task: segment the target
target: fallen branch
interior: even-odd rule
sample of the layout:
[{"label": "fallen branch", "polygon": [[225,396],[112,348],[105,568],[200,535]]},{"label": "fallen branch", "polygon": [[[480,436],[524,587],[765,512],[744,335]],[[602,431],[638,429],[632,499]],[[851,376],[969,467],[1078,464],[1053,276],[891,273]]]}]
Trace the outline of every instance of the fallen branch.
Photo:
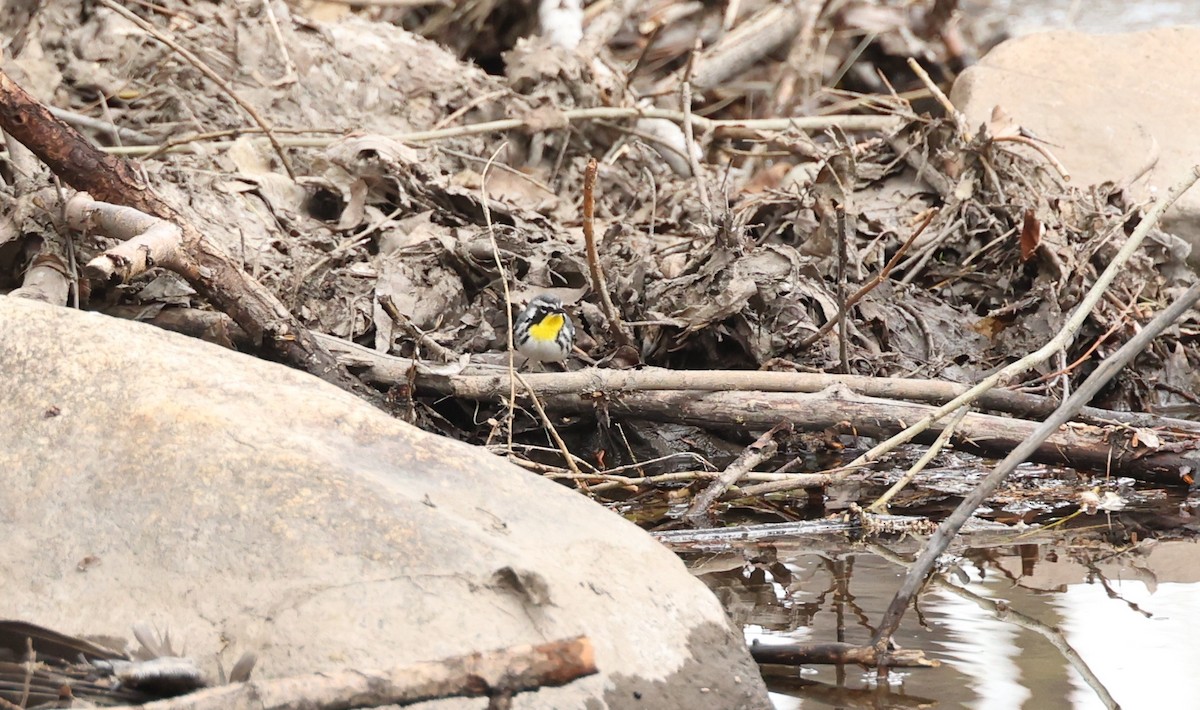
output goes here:
[{"label": "fallen branch", "polygon": [[[890,515],[867,515],[859,516],[841,515],[812,520],[783,523],[769,523],[715,528],[656,531],[651,533],[660,543],[676,551],[685,551],[696,547],[735,546],[744,543],[761,543],[773,540],[797,540],[812,541],[820,537],[849,541],[852,533],[855,540],[880,534],[900,536],[929,535],[937,525],[926,518]],[[1009,538],[1013,535],[1011,527],[995,523]]]},{"label": "fallen branch", "polygon": [[[751,655],[757,663],[795,666],[821,664],[832,665],[856,664],[871,667],[878,665],[879,656],[875,648],[868,646],[857,646],[849,643],[829,642],[825,643],[802,644],[798,643],[774,644],[756,643],[749,646]],[[940,667],[940,661],[927,658],[920,649],[891,650],[886,661],[889,667]]]},{"label": "fallen branch", "polygon": [[72,251],[66,237],[62,236],[45,206],[61,203],[53,187],[49,187],[49,172],[24,145],[8,134],[4,134],[16,197],[15,205],[6,209],[9,217],[6,224],[0,225],[0,244],[19,238],[32,244],[34,239],[38,240],[36,252],[25,271],[21,287],[11,292],[10,296],[33,299],[54,305],[64,305],[71,290],[75,272]]},{"label": "fallen branch", "polygon": [[97,232],[102,236],[122,240],[122,243],[93,258],[83,269],[88,277],[106,283],[126,283],[153,267],[158,266],[174,271],[187,268],[187,258],[183,251],[182,232],[177,225],[136,209],[94,200],[87,192],[78,192],[68,200],[66,207],[67,225],[77,232]]},{"label": "fallen branch", "polygon": [[180,227],[184,257],[177,272],[217,308],[230,315],[256,343],[264,347],[271,356],[375,402],[379,401],[378,395],[361,384],[304,328],[268,289],[244,272],[223,248],[190,223],[177,210],[144,185],[132,166],[100,151],[76,131],[52,116],[45,108],[0,70],[0,127],[28,147],[68,184],[105,202],[129,206]]},{"label": "fallen branch", "polygon": [[[637,370],[584,369],[572,372],[524,374],[524,378],[540,396],[621,392],[628,393],[670,390],[696,393],[753,391],[758,392],[814,393],[840,384],[864,396],[942,404],[968,392],[971,386],[951,382],[910,378],[883,378],[855,375],[835,375],[812,373],[728,370],[672,370],[648,367]],[[462,368],[449,375],[418,364],[416,385],[421,391],[477,401],[494,401],[506,396],[511,382],[500,368],[480,366]],[[366,381],[388,386],[407,381],[408,373],[415,365],[411,359],[387,355],[329,335],[313,334],[347,366],[355,368]],[[1056,399],[1008,390],[989,390],[973,403],[979,408],[1012,414],[1024,418],[1041,418],[1053,412],[1059,403]],[[1080,412],[1083,419],[1096,423],[1118,423],[1133,427],[1166,427],[1176,431],[1200,433],[1200,422],[1136,413],[1086,407]]]},{"label": "fallen branch", "polygon": [[[548,409],[560,412],[585,413],[592,411],[594,393],[609,393],[607,405],[612,413],[662,421],[680,421],[708,427],[769,428],[784,418],[804,430],[821,430],[850,423],[856,433],[877,438],[904,430],[905,423],[930,417],[939,410],[895,399],[952,400],[970,388],[952,383],[910,379],[744,371],[671,371],[648,368],[636,371],[590,369],[567,373],[528,374],[522,378],[536,394],[545,396]],[[1200,461],[1194,441],[1200,431],[1196,422],[1086,407],[1081,411],[1094,426],[1068,427],[1038,451],[1035,460],[1093,470],[1118,472],[1156,483],[1190,484],[1190,473]],[[971,413],[959,433],[959,448],[991,455],[1005,454],[1035,427],[1037,422]],[[505,400],[510,380],[505,374],[442,374],[419,365],[415,383],[418,391],[481,401]],[[318,337],[368,381],[386,385],[405,381],[414,361],[389,356],[328,336]],[[1042,417],[1055,400],[1019,393],[994,390],[983,395],[977,404],[998,410],[1017,411],[1029,417]],[[1148,449],[1122,450],[1112,435],[1113,429],[1152,428],[1169,437],[1155,454]],[[798,396],[818,392],[833,385],[883,397],[819,398]],[[743,494],[757,495],[789,489],[787,481],[747,487]],[[807,474],[793,478],[794,488],[824,485],[827,474]],[[931,424],[912,440],[930,444],[942,428]],[[858,460],[846,469],[860,468],[868,464]]]},{"label": "fallen branch", "polygon": [[778,445],[774,438],[779,431],[791,431],[793,426],[785,421],[777,424],[763,434],[752,444],[743,451],[703,492],[696,496],[683,516],[685,520],[695,526],[710,525],[708,510],[727,490],[760,464],[774,456],[778,449]]},{"label": "fallen branch", "polygon": [[123,710],[219,710],[241,707],[263,710],[309,710],[343,708],[366,708],[393,705],[403,706],[440,698],[493,696],[532,691],[542,687],[558,687],[597,672],[592,644],[587,637],[580,637],[537,645],[528,645],[375,671],[350,670],[244,683],[219,687]]},{"label": "fallen branch", "polygon": [[[924,547],[892,601],[873,639],[873,645],[882,653],[895,632],[907,608],[933,569],[939,556],[945,551],[961,527],[1017,466],[1030,458],[1047,442],[1060,433],[1059,429],[1112,378],[1164,330],[1169,327],[1200,299],[1200,282],[1189,288],[1179,299],[1157,316],[1137,334],[1101,363],[1072,396],[1030,434],[995,467],[945,520]],[[1200,177],[1200,164],[1192,169],[1189,180],[1181,184],[1184,190]],[[1181,191],[1177,188],[1171,192],[1176,198]],[[1182,467],[1176,475],[1185,475]]]},{"label": "fallen branch", "polygon": [[[768,4],[766,9],[725,35],[715,44],[697,55],[691,85],[700,92],[709,91],[744,73],[760,60],[793,38],[802,28],[805,14],[802,10],[803,3],[791,1]],[[676,86],[687,80],[677,75],[663,79],[652,93],[665,93],[674,91]]]},{"label": "fallen branch", "polygon": [[[861,397],[848,393],[798,394],[757,392],[721,392],[702,394],[669,391],[626,394],[610,399],[605,405],[611,414],[711,428],[766,429],[783,419],[792,422],[798,430],[817,431],[833,429],[879,439],[905,429],[906,423],[928,417],[934,410],[926,405]],[[1029,455],[1031,461],[1134,477],[1159,484],[1190,485],[1190,472],[1200,470],[1200,439],[1182,440],[1162,445],[1157,452],[1132,444],[1132,431],[1078,424],[1058,431]],[[988,415],[968,414],[958,426],[953,439],[956,448],[986,456],[1005,455],[1028,438],[1039,426],[1038,422]],[[560,412],[589,413],[595,405],[591,400],[565,394],[546,398],[547,407]],[[740,493],[746,496],[785,491],[797,487],[782,481],[746,487]],[[943,426],[935,424],[923,430],[913,441],[931,445]],[[846,466],[857,467],[866,465],[857,460]]]}]

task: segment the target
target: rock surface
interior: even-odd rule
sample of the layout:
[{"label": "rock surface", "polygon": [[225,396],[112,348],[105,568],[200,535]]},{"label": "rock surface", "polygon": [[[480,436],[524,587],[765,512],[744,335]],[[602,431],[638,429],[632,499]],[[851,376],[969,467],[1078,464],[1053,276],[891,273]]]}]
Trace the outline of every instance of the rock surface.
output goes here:
[{"label": "rock surface", "polygon": [[[69,633],[128,636],[132,623],[149,620],[212,672],[218,656],[226,668],[245,649],[259,652],[258,678],[351,667],[379,667],[586,633],[595,644],[601,675],[516,699],[517,708],[768,708],[758,670],[714,597],[675,557],[635,526],[570,491],[471,447],[414,429],[307,375],[135,323],[0,296],[0,539],[0,617],[24,619]],[[483,707],[476,701],[442,701],[437,707]]]},{"label": "rock surface", "polygon": [[[997,104],[1020,125],[1044,141],[1070,171],[1073,184],[1083,188],[1106,181],[1122,184],[1132,180],[1131,190],[1140,200],[1167,190],[1200,161],[1200,133],[1194,129],[1200,105],[1200,27],[1174,27],[1127,34],[1095,35],[1064,31],[1028,35],[1002,43],[957,79],[950,97],[955,106],[966,115],[972,131],[989,120]],[[1200,253],[1200,190],[1191,190],[1168,213],[1162,226],[1193,244],[1193,261]],[[1139,175],[1151,161],[1155,162],[1139,179]]]}]

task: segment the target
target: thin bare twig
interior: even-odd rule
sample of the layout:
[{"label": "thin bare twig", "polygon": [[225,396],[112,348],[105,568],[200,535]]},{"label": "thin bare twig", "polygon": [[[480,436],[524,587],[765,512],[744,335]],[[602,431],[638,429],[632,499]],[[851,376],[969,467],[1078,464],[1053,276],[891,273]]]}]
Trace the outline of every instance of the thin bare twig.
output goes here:
[{"label": "thin bare twig", "polygon": [[631,336],[624,327],[619,313],[612,302],[605,277],[599,259],[594,227],[595,186],[598,167],[595,159],[591,157],[585,170],[583,192],[583,230],[585,241],[586,253],[593,289],[599,297],[612,336],[619,345],[625,345],[636,349]]},{"label": "thin bare twig", "polygon": [[[937,214],[935,209],[928,214],[923,222],[896,252],[880,272],[857,291],[846,302],[843,311],[847,311],[854,306],[871,291],[887,278],[913,243],[925,230]],[[806,349],[830,331],[841,319],[829,320],[816,332],[800,343],[799,349]]]},{"label": "thin bare twig", "polygon": [[909,67],[925,85],[933,96],[942,106],[946,113],[953,121],[960,135],[968,135],[965,118],[962,113],[957,110],[946,95],[931,78],[928,74],[914,58],[909,57],[907,61]]},{"label": "thin bare twig", "polygon": [[558,448],[572,473],[580,476],[584,475],[576,463],[576,458],[571,452],[553,424],[535,391],[524,379],[521,374],[513,372],[514,376],[524,386],[530,397],[534,406],[549,434]]},{"label": "thin bare twig", "polygon": [[692,174],[693,179],[696,183],[698,195],[710,227],[713,220],[712,208],[700,163],[695,151],[696,147],[691,109],[692,94],[690,81],[695,58],[701,49],[701,40],[697,37],[693,50],[690,54],[684,73],[680,88],[680,100],[682,112],[684,116],[683,126],[686,146],[685,151]]},{"label": "thin bare twig", "polygon": [[144,132],[125,127],[119,126],[105,119],[99,119],[72,111],[51,106],[47,107],[51,114],[69,124],[80,127],[103,132],[109,134],[125,143],[131,143],[141,145],[153,145],[157,143],[158,139]]},{"label": "thin bare twig", "polygon": [[582,474],[575,462],[574,457],[557,431],[542,405],[535,390],[515,372],[515,346],[513,328],[511,293],[508,283],[508,275],[497,242],[490,209],[490,200],[487,189],[487,180],[491,167],[499,153],[507,147],[506,141],[491,155],[481,174],[481,199],[491,247],[501,279],[505,300],[505,310],[507,322],[508,370],[510,381],[507,434],[508,452],[512,453],[513,422],[515,407],[516,383],[519,379],[528,392],[547,430],[559,448],[568,466],[574,474]]},{"label": "thin bare twig", "polygon": [[705,490],[694,498],[684,515],[684,519],[694,525],[699,526],[707,523],[709,507],[717,500],[733,485],[756,466],[772,457],[778,449],[778,445],[774,438],[779,431],[791,431],[793,427],[790,422],[784,421],[779,423],[760,436],[755,442],[748,447]]},{"label": "thin bare twig", "polygon": [[297,77],[295,66],[291,59],[284,39],[272,6],[271,0],[262,0],[263,7],[268,19],[271,28],[278,45],[285,69],[285,76],[278,80],[280,84],[294,82]]},{"label": "thin bare twig", "polygon": [[934,442],[898,481],[867,508],[868,513],[886,513],[888,503],[905,487],[913,480],[920,471],[924,470],[949,440],[958,425],[970,411],[969,407],[963,406],[950,420]]},{"label": "thin bare twig", "polygon": [[515,345],[514,340],[511,296],[507,273],[495,235],[494,224],[491,217],[490,202],[487,189],[487,180],[491,166],[497,157],[508,145],[505,141],[490,156],[481,173],[481,202],[492,251],[500,276],[505,302],[505,311],[507,322],[507,338],[509,389],[507,421],[507,444],[509,453],[512,454],[513,436],[513,427],[516,391],[515,362]]},{"label": "thin bare twig", "polygon": [[[697,129],[707,132],[718,132],[728,129],[743,129],[765,131],[819,131],[835,128],[845,131],[890,131],[903,125],[906,119],[896,115],[832,115],[738,120],[713,120],[695,114],[687,115],[678,110],[644,107],[591,107],[564,111],[561,117],[570,123],[603,119],[638,118],[661,118],[680,123],[689,122]],[[486,133],[528,128],[528,121],[524,119],[501,119],[491,121],[439,129],[391,135],[392,139],[403,142],[425,142]],[[325,148],[342,138],[277,138],[278,144],[286,147]],[[131,146],[123,148],[106,148],[104,152],[123,155],[141,155],[179,150],[178,146],[166,148],[162,146]],[[218,149],[228,148],[234,141],[214,141],[211,146]]]},{"label": "thin bare twig", "polygon": [[405,331],[409,336],[425,347],[439,360],[443,362],[455,362],[458,357],[455,352],[436,342],[432,337],[415,326],[407,317],[400,313],[391,295],[387,294],[381,294],[376,298],[380,305],[395,325]]},{"label": "thin bare twig", "polygon": [[1013,142],[1028,146],[1038,152],[1057,170],[1064,181],[1071,181],[1071,175],[1067,169],[1050,150],[1039,142],[1023,136],[1003,136],[991,138],[994,143],[1005,142]]},{"label": "thin bare twig", "polygon": [[[1099,366],[1085,381],[1078,390],[997,465],[944,521],[930,538],[893,599],[871,642],[882,652],[898,627],[904,613],[934,567],[937,560],[973,513],[1020,463],[1024,462],[1048,438],[1075,415],[1099,390],[1162,332],[1170,326],[1200,299],[1200,284],[1195,284]],[[1200,178],[1200,164],[1193,167],[1188,177],[1173,187],[1170,193],[1150,211],[1118,255],[1100,277],[1070,319],[1081,321],[1091,309],[1088,300],[1094,305],[1125,261],[1168,206]],[[1070,335],[1070,322],[1061,332]],[[1048,355],[1060,349],[1056,346]]]},{"label": "thin bare twig", "polygon": [[264,132],[277,153],[288,176],[295,180],[296,175],[292,168],[283,146],[275,135],[271,127],[252,105],[246,101],[214,70],[193,53],[180,45],[155,27],[113,0],[97,0],[101,4],[137,26],[171,49],[186,61],[212,81],[247,113]]},{"label": "thin bare twig", "polygon": [[838,257],[836,266],[837,276],[837,300],[839,308],[836,319],[839,331],[838,340],[839,362],[841,374],[849,374],[848,347],[848,317],[849,305],[846,297],[847,279],[848,244],[846,204],[838,202],[835,206],[835,215]]}]

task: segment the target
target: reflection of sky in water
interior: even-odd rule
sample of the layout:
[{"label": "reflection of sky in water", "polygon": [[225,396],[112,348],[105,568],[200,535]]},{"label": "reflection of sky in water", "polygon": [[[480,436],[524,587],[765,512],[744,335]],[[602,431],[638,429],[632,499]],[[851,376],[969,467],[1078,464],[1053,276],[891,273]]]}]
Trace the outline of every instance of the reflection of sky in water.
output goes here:
[{"label": "reflection of sky in water", "polygon": [[[1161,583],[1152,594],[1142,582],[1109,580],[1109,586],[1120,598],[1110,598],[1102,584],[1069,584],[1065,592],[1037,595],[1010,586],[1008,582],[979,585],[975,579],[969,589],[990,598],[1011,600],[1013,607],[1058,627],[1124,710],[1151,710],[1200,707],[1200,675],[1195,672],[1200,655],[1195,651],[1200,634],[1200,583]],[[998,620],[971,602],[936,589],[925,600],[928,617],[941,629],[935,655],[964,675],[977,699],[968,704],[975,710],[1060,707],[1075,710],[1098,710],[1104,707],[1097,695],[1043,637]],[[1069,690],[1058,681],[1064,671],[1070,679]],[[1042,610],[1030,610],[1030,604],[1044,603]]]},{"label": "reflection of sky in water", "polygon": [[[1067,595],[1055,595],[1054,604],[1063,618],[1062,630],[1124,709],[1200,707],[1200,651],[1200,584],[1163,583],[1151,594],[1143,583],[1111,581],[1111,585],[1121,598],[1152,614],[1150,619],[1116,599],[1110,599],[1101,585],[1072,585]],[[1076,675],[1073,679],[1072,708],[1079,710],[1103,707],[1094,694]]]},{"label": "reflection of sky in water", "polygon": [[1012,34],[1023,34],[1044,29],[1072,29],[1081,31],[1105,33],[1135,31],[1168,25],[1200,24],[1200,3],[1196,0],[967,0],[963,4],[965,13],[973,17],[981,15],[994,20],[1007,19],[1006,25]]},{"label": "reflection of sky in water", "polygon": [[[1082,546],[1069,549],[1039,546],[1000,547],[961,560],[959,569],[970,577],[969,590],[1058,629],[1125,710],[1200,709],[1200,651],[1200,542],[1160,540],[1118,553]],[[923,596],[919,616],[910,608],[896,639],[902,648],[921,649],[944,664],[940,669],[896,669],[878,707],[915,707],[918,700],[975,710],[1094,710],[1103,705],[1051,642],[1033,631],[1000,620],[971,601],[934,587]],[[895,564],[866,553],[812,554],[806,544],[776,550],[791,578],[782,581],[760,571],[751,581],[747,569],[721,567],[709,580],[725,590],[726,600],[755,606],[741,611],[747,641],[765,643],[834,641],[840,629],[851,644],[865,642],[881,615],[901,581]],[[873,674],[851,666],[840,683],[833,667],[816,665],[798,671],[806,680],[817,682],[823,690],[807,696],[799,689],[771,694],[775,710],[821,710],[853,706],[872,698]],[[1079,581],[1102,574],[1108,585]],[[803,615],[782,613],[808,603]],[[850,692],[840,696],[830,690],[840,685]]]},{"label": "reflection of sky in water", "polygon": [[[934,590],[925,604],[936,604],[938,621],[944,625],[946,636],[936,642],[942,651],[935,655],[969,678],[968,683],[977,695],[977,700],[969,704],[975,710],[1009,710],[1020,707],[1032,694],[1023,684],[1020,670],[1014,660],[1020,653],[1017,627],[997,620],[993,615],[971,602],[944,591]],[[989,597],[985,589],[975,586],[972,590]]]}]

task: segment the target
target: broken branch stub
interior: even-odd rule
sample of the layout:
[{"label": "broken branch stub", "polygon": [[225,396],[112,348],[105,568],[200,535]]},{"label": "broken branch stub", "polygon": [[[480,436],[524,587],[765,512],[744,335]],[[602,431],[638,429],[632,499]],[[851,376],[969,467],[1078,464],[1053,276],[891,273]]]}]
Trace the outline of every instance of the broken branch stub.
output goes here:
[{"label": "broken branch stub", "polygon": [[140,706],[152,710],[215,710],[233,707],[251,707],[280,710],[288,708],[328,708],[402,706],[442,698],[514,694],[564,685],[597,672],[593,644],[585,635],[536,645],[526,645],[379,670],[345,670],[223,686]]},{"label": "broken branch stub", "polygon": [[49,111],[0,69],[0,127],[26,146],[63,180],[77,190],[85,191],[101,201],[131,207],[177,226],[181,233],[179,255],[171,268],[217,308],[231,316],[271,356],[378,404],[380,396],[352,376],[314,337],[267,288],[244,272],[221,246],[207,236],[147,186],[129,163],[104,153],[69,126],[51,115]]},{"label": "broken branch stub", "polygon": [[126,283],[155,265],[179,272],[186,262],[182,249],[182,232],[178,226],[133,208],[96,201],[85,192],[78,192],[68,200],[66,214],[68,226],[79,232],[96,231],[107,237],[119,239],[123,242],[94,258],[85,266],[85,273],[88,277],[108,283]]}]

